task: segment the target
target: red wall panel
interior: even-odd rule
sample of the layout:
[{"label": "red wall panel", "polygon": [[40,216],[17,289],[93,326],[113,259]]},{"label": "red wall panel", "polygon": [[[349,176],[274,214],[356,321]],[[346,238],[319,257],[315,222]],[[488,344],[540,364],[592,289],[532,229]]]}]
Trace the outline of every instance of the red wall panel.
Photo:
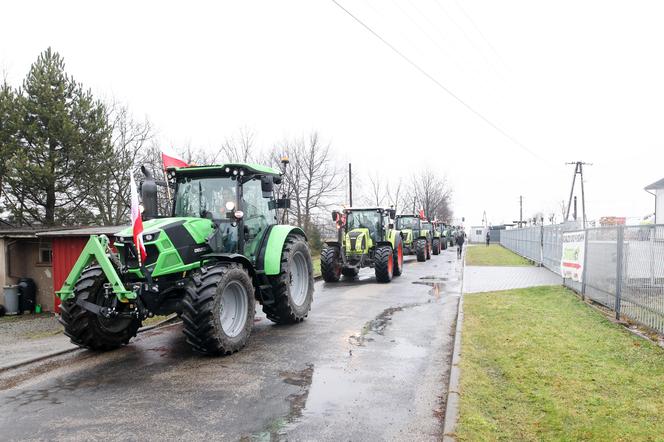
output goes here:
[{"label": "red wall panel", "polygon": [[[53,258],[52,265],[54,292],[60,289],[70,272],[89,238],[90,237],[55,237],[52,242]],[[56,312],[59,312],[60,299],[54,294],[54,303]]]}]

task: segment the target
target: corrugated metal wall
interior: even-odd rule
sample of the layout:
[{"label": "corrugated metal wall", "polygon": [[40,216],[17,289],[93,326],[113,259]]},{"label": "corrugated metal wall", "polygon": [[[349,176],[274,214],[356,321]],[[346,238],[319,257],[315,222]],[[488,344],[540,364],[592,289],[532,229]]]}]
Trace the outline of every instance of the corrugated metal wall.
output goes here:
[{"label": "corrugated metal wall", "polygon": [[52,243],[53,258],[52,262],[53,280],[54,291],[53,295],[55,299],[54,303],[56,312],[59,312],[59,307],[60,301],[55,295],[55,291],[60,289],[70,272],[89,238],[87,237],[54,237]]}]

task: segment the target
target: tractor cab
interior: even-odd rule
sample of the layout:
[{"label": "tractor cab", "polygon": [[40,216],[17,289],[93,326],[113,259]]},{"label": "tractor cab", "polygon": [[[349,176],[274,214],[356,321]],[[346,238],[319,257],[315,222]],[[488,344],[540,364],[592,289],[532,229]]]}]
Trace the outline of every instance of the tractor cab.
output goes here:
[{"label": "tractor cab", "polygon": [[353,254],[361,254],[372,251],[378,242],[385,241],[388,233],[389,225],[389,209],[373,208],[361,209],[346,209],[343,211],[346,221],[343,231],[344,237],[340,238],[345,244],[347,250]]}]

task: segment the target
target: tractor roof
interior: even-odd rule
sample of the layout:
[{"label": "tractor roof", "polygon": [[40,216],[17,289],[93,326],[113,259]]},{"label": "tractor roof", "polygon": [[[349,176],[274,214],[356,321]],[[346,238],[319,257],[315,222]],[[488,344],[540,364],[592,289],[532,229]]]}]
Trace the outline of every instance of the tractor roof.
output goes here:
[{"label": "tractor roof", "polygon": [[382,211],[389,210],[384,208],[376,207],[349,207],[351,208],[346,208],[343,210],[347,212],[350,211]]},{"label": "tractor roof", "polygon": [[420,218],[419,215],[413,214],[400,214],[396,216],[397,218],[402,217],[409,217]]},{"label": "tractor roof", "polygon": [[203,174],[217,171],[224,172],[226,168],[235,169],[242,169],[250,173],[262,175],[272,175],[279,176],[282,174],[279,170],[269,167],[253,163],[227,163],[225,164],[191,166],[179,168],[172,167],[167,170],[175,170],[177,174]]}]

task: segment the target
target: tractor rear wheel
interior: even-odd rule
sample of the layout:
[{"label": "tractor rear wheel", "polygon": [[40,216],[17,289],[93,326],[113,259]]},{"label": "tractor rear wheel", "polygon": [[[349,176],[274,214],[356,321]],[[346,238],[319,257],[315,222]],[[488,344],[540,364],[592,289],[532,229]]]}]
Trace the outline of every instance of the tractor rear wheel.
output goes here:
[{"label": "tractor rear wheel", "polygon": [[[132,337],[136,336],[141,320],[134,318],[104,318],[86,310],[76,304],[75,299],[79,298],[101,306],[110,307],[111,299],[116,295],[105,296],[104,284],[108,282],[100,266],[95,265],[85,269],[76,283],[74,289],[74,298],[63,302],[60,307],[61,313],[59,320],[64,327],[64,332],[70,339],[76,345],[98,351],[108,351],[126,345]],[[129,305],[120,303],[119,308]]]},{"label": "tractor rear wheel", "polygon": [[287,237],[282,251],[281,264],[281,271],[279,275],[269,277],[273,289],[274,303],[268,305],[264,304],[263,309],[268,319],[278,324],[289,324],[303,321],[310,311],[313,298],[314,285],[313,274],[313,267],[308,246],[305,240],[301,236],[292,234]]},{"label": "tractor rear wheel", "polygon": [[440,254],[441,246],[440,239],[436,238],[433,240],[433,244],[432,246],[434,255],[438,255]]},{"label": "tractor rear wheel", "polygon": [[417,239],[415,242],[415,253],[417,257],[417,262],[422,262],[426,261],[427,250],[427,243],[425,239]]},{"label": "tractor rear wheel", "polygon": [[402,239],[400,235],[396,235],[395,246],[393,253],[393,259],[394,265],[393,276],[400,276],[403,272],[403,244]]},{"label": "tractor rear wheel", "polygon": [[381,246],[378,246],[375,253],[375,273],[377,281],[385,283],[389,282],[392,280],[394,268],[394,256],[392,247],[385,245]]},{"label": "tractor rear wheel", "polygon": [[355,267],[345,267],[347,268],[342,268],[341,272],[344,277],[349,279],[353,279],[357,277],[359,273],[359,269]]},{"label": "tractor rear wheel", "polygon": [[234,263],[222,263],[202,269],[200,279],[193,288],[189,289],[183,300],[183,330],[187,341],[196,352],[211,355],[226,355],[234,353],[244,347],[250,335],[253,325],[255,313],[255,302],[254,289],[251,277],[241,265]]},{"label": "tractor rear wheel", "polygon": [[321,263],[321,273],[325,282],[338,282],[343,272],[342,267],[340,252],[339,248],[336,246],[326,246],[321,252],[320,265]]}]

